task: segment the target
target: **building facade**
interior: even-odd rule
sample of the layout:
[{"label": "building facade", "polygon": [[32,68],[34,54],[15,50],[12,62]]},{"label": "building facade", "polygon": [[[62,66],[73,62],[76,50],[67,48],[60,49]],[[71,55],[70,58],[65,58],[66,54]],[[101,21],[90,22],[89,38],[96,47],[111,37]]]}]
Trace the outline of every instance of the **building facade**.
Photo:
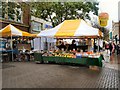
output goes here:
[{"label": "building facade", "polygon": [[[0,29],[1,29],[10,24],[11,24],[17,28],[23,31],[29,32],[32,33],[40,33],[40,31],[47,29],[53,28],[52,27],[52,23],[50,22],[48,22],[42,19],[34,17],[35,16],[31,16],[30,12],[30,8],[29,4],[25,3],[24,2],[24,6],[20,8],[11,8],[11,10],[8,10],[8,6],[8,4],[5,6],[6,5],[2,6],[2,7],[6,9],[3,9],[7,11],[7,13],[2,12],[2,14],[0,16]],[[31,43],[37,45],[34,47],[37,47],[37,49],[41,49],[42,50],[46,49],[47,45],[46,43],[46,39],[44,39],[44,40],[40,38],[36,38],[36,43],[34,42]],[[9,2],[9,5],[11,5],[10,7],[12,7],[12,4],[15,4],[11,2]],[[15,11],[13,13],[9,12],[11,11]],[[19,12],[19,15],[15,13],[18,12]],[[50,43],[51,44],[50,42],[48,45],[48,47]],[[19,2],[18,5],[19,7]],[[1,6],[0,9],[1,10]]]},{"label": "building facade", "polygon": [[[50,22],[48,22],[42,19],[34,17],[35,16],[31,16],[30,12],[30,8],[29,4],[25,3],[24,4],[23,2],[24,6],[18,8],[12,9],[11,9],[11,12],[9,12],[10,10],[6,9],[10,7],[13,7],[9,5],[13,5],[15,4],[19,6],[20,6],[19,3],[13,3],[9,2],[5,7],[5,4],[3,4],[2,8],[5,8],[5,9],[1,9],[1,6],[0,9],[1,10],[6,10],[7,13],[4,13],[4,11],[0,12],[2,13],[0,16],[0,29],[1,29],[10,24],[11,24],[20,29],[24,31],[34,33],[38,33],[42,30],[43,30],[47,29],[52,28],[52,23]],[[10,13],[13,12],[15,13]],[[20,13],[17,13],[18,12]]]},{"label": "building facade", "polygon": [[[33,34],[37,33],[37,34],[41,32],[43,30],[49,29],[52,28],[52,23],[50,22],[48,22],[42,19],[34,17],[35,16],[31,16],[31,33],[35,33]],[[54,46],[54,42],[52,42],[53,40],[54,39],[48,40],[48,38],[44,38],[42,37],[40,38],[35,38],[34,41],[34,49],[37,50],[46,50],[50,48],[52,46]],[[50,43],[50,41],[51,41],[51,42]]]},{"label": "building facade", "polygon": [[119,30],[120,26],[119,22],[112,22],[112,39],[115,39],[117,35],[117,39],[119,43],[120,35],[120,28]]},{"label": "building facade", "polygon": [[118,14],[119,26],[119,44],[120,42],[120,0],[118,3]]},{"label": "building facade", "polygon": [[[18,12],[19,10],[19,14],[17,17],[16,14],[12,14],[8,13],[10,11],[8,10],[7,9],[7,13],[4,13],[2,10],[2,15],[0,17],[0,29],[1,29],[10,24],[11,24],[20,29],[24,31],[31,32],[29,31],[30,29],[30,9],[29,5],[25,4],[27,5],[24,5],[24,7],[17,9],[16,9],[18,11],[15,11],[15,9],[14,10],[15,12],[13,13]],[[4,8],[6,7],[4,6],[3,6]]]},{"label": "building facade", "polygon": [[116,35],[117,37],[117,44],[119,42],[120,44],[120,0],[118,3],[118,22],[113,22],[112,20],[112,31],[111,29],[110,33],[109,37],[110,35],[110,39],[116,39]]},{"label": "building facade", "polygon": [[47,29],[53,28],[52,27],[52,23],[50,22],[48,22],[42,19],[34,17],[35,16],[31,16],[31,33],[40,33],[40,31]]}]

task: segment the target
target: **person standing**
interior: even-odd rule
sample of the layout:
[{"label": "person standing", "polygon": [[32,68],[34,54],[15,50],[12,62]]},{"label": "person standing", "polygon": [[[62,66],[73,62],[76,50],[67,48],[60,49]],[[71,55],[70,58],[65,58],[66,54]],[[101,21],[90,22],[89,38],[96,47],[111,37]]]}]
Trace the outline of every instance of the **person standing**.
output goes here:
[{"label": "person standing", "polygon": [[112,55],[113,46],[111,41],[109,44],[110,56]]},{"label": "person standing", "polygon": [[113,46],[112,51],[112,53],[115,53],[116,46],[114,42],[112,42],[112,48]]},{"label": "person standing", "polygon": [[75,42],[77,41],[73,40],[71,46],[71,50],[75,49],[76,51],[77,48]]},{"label": "person standing", "polygon": [[107,49],[107,55],[109,52],[109,43],[106,43],[105,46],[106,51]]},{"label": "person standing", "polygon": [[116,47],[117,53],[117,55],[120,54],[120,43],[119,44],[118,43]]},{"label": "person standing", "polygon": [[63,41],[59,47],[60,50],[64,49],[65,52],[66,49],[66,45],[65,47],[64,43]]},{"label": "person standing", "polygon": [[115,40],[117,46],[117,35],[115,35]]},{"label": "person standing", "polygon": [[95,42],[94,45],[94,52],[97,52],[97,46]]}]

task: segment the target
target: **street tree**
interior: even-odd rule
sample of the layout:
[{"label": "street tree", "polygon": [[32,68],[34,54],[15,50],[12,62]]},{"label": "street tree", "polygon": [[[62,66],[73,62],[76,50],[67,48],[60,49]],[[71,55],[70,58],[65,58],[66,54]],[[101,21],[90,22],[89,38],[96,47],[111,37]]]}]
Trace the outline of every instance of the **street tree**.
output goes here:
[{"label": "street tree", "polygon": [[[41,18],[48,21],[52,22],[53,27],[59,24],[65,20],[70,19],[76,19],[80,18],[85,20],[86,19],[90,19],[89,14],[89,12],[93,12],[94,15],[98,15],[98,6],[97,8],[98,2],[93,1],[93,2],[82,1],[80,2],[29,2],[29,5],[31,9],[31,15],[35,16],[36,17]],[[3,18],[15,20],[15,18],[20,19],[20,8],[23,12],[23,10],[26,4],[27,6],[28,4],[27,2],[27,4],[23,2],[22,3],[20,2],[2,2],[2,8],[1,7],[0,9],[2,9],[2,15]],[[16,21],[18,21],[17,19]]]},{"label": "street tree", "polygon": [[75,19],[80,18],[85,20],[86,19],[90,19],[89,14],[89,12],[93,12],[96,15],[98,15],[98,6],[97,8],[98,2],[92,2],[82,1],[80,2],[34,2],[30,3],[31,9],[31,13],[33,16],[41,18],[46,20],[52,22],[53,27],[59,24],[65,20],[70,19]]},{"label": "street tree", "polygon": [[[19,20],[22,18],[20,17],[21,11],[21,5],[17,2],[3,2],[0,4],[2,4],[0,8],[0,9],[2,12],[1,13],[1,17],[6,19],[18,21]],[[15,20],[15,19],[16,19],[17,20]]]}]

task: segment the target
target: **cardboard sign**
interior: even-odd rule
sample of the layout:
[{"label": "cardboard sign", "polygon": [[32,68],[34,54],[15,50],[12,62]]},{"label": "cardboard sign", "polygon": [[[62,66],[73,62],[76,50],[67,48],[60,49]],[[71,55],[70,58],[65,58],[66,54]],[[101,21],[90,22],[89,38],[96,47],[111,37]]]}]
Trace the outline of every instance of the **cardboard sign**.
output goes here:
[{"label": "cardboard sign", "polygon": [[18,49],[21,50],[26,49],[27,50],[31,50],[31,45],[29,44],[17,44]]}]

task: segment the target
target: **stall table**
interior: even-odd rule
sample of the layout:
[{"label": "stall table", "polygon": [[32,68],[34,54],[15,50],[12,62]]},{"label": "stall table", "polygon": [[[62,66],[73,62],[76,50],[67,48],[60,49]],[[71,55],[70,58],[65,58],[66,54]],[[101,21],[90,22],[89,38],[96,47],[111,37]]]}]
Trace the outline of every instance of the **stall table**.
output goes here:
[{"label": "stall table", "polygon": [[34,56],[35,61],[38,62],[42,63],[43,62],[48,62],[61,63],[68,63],[73,64],[71,63],[75,64],[79,64],[89,66],[95,66],[102,67],[102,63],[103,57],[102,55],[98,58],[82,57],[83,58],[73,58],[63,57],[49,56],[41,56],[43,55],[39,53],[35,53]]}]

